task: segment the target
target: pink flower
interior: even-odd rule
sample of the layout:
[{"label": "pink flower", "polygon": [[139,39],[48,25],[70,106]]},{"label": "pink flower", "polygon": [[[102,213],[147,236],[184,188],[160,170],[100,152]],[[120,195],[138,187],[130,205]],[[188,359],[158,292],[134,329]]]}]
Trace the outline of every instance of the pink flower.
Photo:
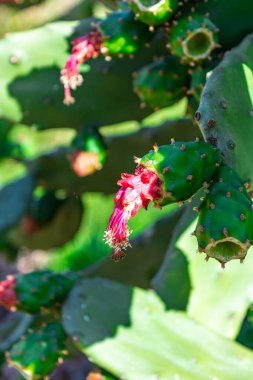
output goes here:
[{"label": "pink flower", "polygon": [[114,199],[115,207],[113,212],[109,220],[108,226],[105,232],[105,239],[109,246],[114,247],[114,253],[111,257],[115,260],[119,260],[126,255],[121,251],[130,246],[129,239],[130,231],[128,226],[128,222],[130,218],[135,216],[141,207],[147,208],[150,202],[160,199],[162,196],[162,181],[155,172],[141,165],[135,170],[135,175],[123,173],[117,184],[121,186]]},{"label": "pink flower", "polygon": [[74,103],[74,99],[71,95],[71,90],[76,90],[76,88],[82,84],[83,80],[82,75],[80,74],[78,66],[88,60],[92,58],[96,58],[101,52],[102,44],[102,36],[100,32],[95,28],[93,31],[86,35],[76,39],[72,41],[73,46],[71,55],[67,60],[64,67],[61,71],[61,81],[64,86],[64,103],[67,105]]},{"label": "pink flower", "polygon": [[17,295],[15,289],[16,280],[15,276],[11,275],[9,275],[6,280],[0,282],[0,304],[7,308],[7,309],[15,311],[16,306],[18,303]]}]

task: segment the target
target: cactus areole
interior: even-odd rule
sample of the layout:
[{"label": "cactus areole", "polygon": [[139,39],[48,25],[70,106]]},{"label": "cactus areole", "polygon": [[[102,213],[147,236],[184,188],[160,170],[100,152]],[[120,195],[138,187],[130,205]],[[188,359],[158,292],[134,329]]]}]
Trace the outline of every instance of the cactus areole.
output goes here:
[{"label": "cactus areole", "polygon": [[130,218],[135,216],[138,211],[141,207],[147,208],[152,200],[158,208],[171,203],[180,202],[188,199],[194,195],[202,186],[206,186],[217,170],[221,162],[221,158],[218,150],[209,144],[204,142],[192,142],[182,143],[173,141],[172,144],[159,147],[155,146],[153,151],[151,151],[141,159],[136,159],[139,165],[135,171],[134,175],[123,173],[122,178],[118,183],[121,187],[114,198],[115,208],[110,218],[108,226],[105,233],[105,240],[115,250],[112,258],[117,261],[125,256],[122,251],[130,245],[129,240],[130,231],[127,224]]}]

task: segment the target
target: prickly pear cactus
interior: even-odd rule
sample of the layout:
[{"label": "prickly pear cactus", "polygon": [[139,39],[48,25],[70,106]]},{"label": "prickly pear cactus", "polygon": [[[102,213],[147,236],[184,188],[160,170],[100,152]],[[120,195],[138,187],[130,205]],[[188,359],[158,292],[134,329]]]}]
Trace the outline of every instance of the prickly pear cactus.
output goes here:
[{"label": "prickly pear cactus", "polygon": [[156,109],[170,106],[174,104],[185,96],[188,82],[187,68],[179,65],[179,61],[174,57],[167,56],[169,57],[159,59],[158,61],[144,67],[139,71],[134,74],[134,90],[141,100],[142,104]]},{"label": "prickly pear cactus", "polygon": [[252,90],[253,82],[253,35],[249,35],[239,46],[227,53],[221,63],[209,75],[201,97],[200,105],[196,113],[196,118],[203,134],[206,140],[212,143],[220,149],[224,160],[227,164],[235,169],[245,182],[253,178],[252,166],[251,131],[253,127],[253,94]]},{"label": "prickly pear cactus", "polygon": [[62,356],[63,352],[66,348],[65,343],[66,339],[66,335],[61,324],[56,322],[38,327],[31,328],[26,336],[12,347],[11,351],[6,354],[8,363],[16,368],[27,377],[32,380],[41,380],[46,378],[54,369],[58,361]]},{"label": "prickly pear cactus", "polygon": [[179,20],[172,28],[170,35],[170,41],[171,49],[172,53],[179,57],[184,61],[187,62],[203,60],[208,58],[213,50],[218,47],[218,30],[216,26],[207,18],[197,14],[193,14]]},{"label": "prickly pear cactus", "polygon": [[[63,354],[70,351],[70,356],[87,355],[81,375],[89,380],[211,380],[249,380],[253,378],[253,353],[232,341],[241,329],[246,311],[253,302],[251,256],[253,237],[252,182],[253,82],[253,0],[124,0],[117,3],[113,0],[61,0],[49,0],[39,3],[26,0],[23,4],[0,4],[0,84],[0,250],[4,255],[0,262],[0,304],[6,307],[0,311],[0,374],[5,377],[4,351],[9,350],[5,359],[27,379],[46,379],[63,360]],[[64,375],[74,380],[76,360],[64,363]],[[33,21],[20,26],[31,9]],[[115,264],[108,257],[119,262],[132,244],[133,248],[122,262]],[[252,339],[249,335],[246,346],[253,347]],[[32,25],[44,25],[32,30],[27,30]],[[13,33],[14,28],[27,31]],[[9,23],[7,14],[14,15]],[[88,10],[89,18],[82,21]],[[13,26],[20,15],[18,26]]]},{"label": "prickly pear cactus", "polygon": [[152,35],[149,31],[147,26],[140,22],[135,19],[135,15],[131,12],[127,11],[120,12],[115,12],[111,13],[103,20],[99,23],[98,27],[102,35],[104,40],[103,47],[105,48],[105,52],[109,54],[133,54],[137,52],[146,43],[150,41]]},{"label": "prickly pear cactus", "polygon": [[33,272],[25,275],[19,274],[15,276],[10,276],[4,281],[0,282],[0,303],[8,309],[24,311],[30,313],[35,313],[40,312],[42,308],[53,308],[60,304],[66,297],[77,277],[76,275],[71,273],[67,274],[59,274],[48,271],[42,271],[38,272]]},{"label": "prickly pear cactus", "polygon": [[207,254],[207,258],[212,257],[218,260],[223,266],[229,261],[233,259],[238,259],[243,261],[253,240],[253,231],[252,227],[253,221],[253,204],[242,181],[235,171],[227,166],[222,166],[213,181],[210,187],[205,199],[200,206],[198,222],[195,233],[198,241],[199,251],[203,251]]}]

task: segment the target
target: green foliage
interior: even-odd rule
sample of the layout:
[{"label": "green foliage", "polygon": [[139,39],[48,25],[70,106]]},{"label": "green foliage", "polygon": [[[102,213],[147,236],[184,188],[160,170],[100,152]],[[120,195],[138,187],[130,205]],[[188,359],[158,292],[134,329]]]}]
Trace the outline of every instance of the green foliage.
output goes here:
[{"label": "green foliage", "polygon": [[41,380],[46,378],[44,377],[53,371],[62,352],[65,348],[65,344],[66,336],[61,324],[56,322],[54,323],[50,323],[44,326],[40,326],[40,328],[31,329],[25,337],[13,346],[11,350],[7,355],[7,359],[10,364],[19,370],[27,377],[32,380]]},{"label": "green foliage", "polygon": [[[162,302],[152,291],[146,291],[99,279],[89,280],[84,279],[78,283],[71,293],[63,309],[63,321],[66,331],[74,340],[78,348],[87,354],[94,361],[115,375],[120,376],[128,380],[146,379],[153,376],[158,376],[163,380],[177,376],[188,380],[207,379],[222,376],[228,380],[236,379],[240,370],[240,378],[247,380],[253,374],[252,370],[253,356],[251,352],[240,346],[209,331],[181,312],[166,311]],[[243,359],[238,363],[238,355]],[[223,351],[227,355],[220,355]]]},{"label": "green foliage", "polygon": [[[8,350],[7,361],[26,378],[32,380],[48,378],[66,354],[84,353],[94,363],[83,370],[88,380],[177,380],[232,380],[253,378],[253,354],[232,340],[236,340],[252,349],[252,224],[251,182],[252,178],[253,52],[252,0],[166,0],[92,1],[47,0],[33,3],[0,5],[0,79],[1,86],[0,97],[0,249],[6,257],[17,262],[9,268],[2,259],[0,276],[8,278],[0,283],[0,302],[12,312],[1,311],[0,338],[0,366],[4,364],[3,352]],[[111,250],[102,239],[113,207],[113,229],[117,248],[124,248],[125,231],[131,236],[129,255],[116,265],[109,258]],[[68,107],[62,102],[70,97],[68,90],[77,88],[76,103]],[[200,250],[224,263],[231,260],[224,270],[214,259],[206,263]],[[151,200],[155,200],[155,208],[143,209]],[[133,174],[135,163],[146,166]],[[243,259],[250,249],[243,265],[233,258]],[[14,308],[33,314],[14,313]],[[197,221],[192,210],[200,212]],[[140,212],[125,226],[141,207]]]}]

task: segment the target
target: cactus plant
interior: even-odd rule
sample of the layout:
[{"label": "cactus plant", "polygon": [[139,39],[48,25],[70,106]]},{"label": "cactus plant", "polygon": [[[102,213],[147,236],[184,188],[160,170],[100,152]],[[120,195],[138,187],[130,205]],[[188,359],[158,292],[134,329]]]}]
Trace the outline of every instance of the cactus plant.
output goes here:
[{"label": "cactus plant", "polygon": [[178,0],[160,0],[156,1],[130,0],[129,2],[133,11],[136,13],[136,18],[145,23],[149,25],[157,25],[161,24],[170,19],[173,14],[176,10],[178,6]]},{"label": "cactus plant", "polygon": [[8,363],[20,370],[21,373],[33,380],[42,380],[53,371],[58,361],[63,356],[63,352],[66,348],[65,344],[66,336],[60,323],[54,322],[41,327],[38,329],[31,329],[26,336],[12,347],[11,351],[6,354]]},{"label": "cactus plant", "polygon": [[[28,379],[46,379],[63,360],[62,355],[67,351],[72,355],[84,353],[93,364],[85,362],[81,374],[89,380],[206,379],[247,380],[252,377],[253,353],[232,341],[244,327],[244,316],[252,302],[252,256],[246,253],[252,243],[252,151],[251,146],[253,103],[252,24],[253,10],[251,0],[194,0],[190,1],[104,0],[88,3],[90,19],[81,20],[87,9],[87,2],[70,14],[65,12],[81,2],[65,0],[56,13],[66,20],[46,25],[45,13],[35,13],[50,8],[51,0],[34,6],[34,20],[28,26],[24,12],[31,8],[25,5],[1,5],[0,25],[9,10],[21,18],[15,28],[24,30],[35,24],[45,25],[33,30],[9,34],[0,39],[0,149],[0,249],[5,255],[0,261],[0,303],[6,307],[0,309],[0,365],[6,374],[1,354],[8,349],[6,360]],[[130,243],[135,247],[125,260],[117,265],[108,259],[113,249],[113,260],[121,259]],[[106,220],[112,208],[117,179],[121,171],[120,187],[114,199],[115,208],[106,227]],[[62,101],[64,91],[61,80],[65,89],[65,104],[73,103],[71,90],[77,90],[75,104],[67,108]],[[75,360],[63,367],[71,380],[77,372],[68,370]],[[206,262],[197,249],[216,259]],[[253,348],[251,335],[241,343]],[[0,28],[0,35],[10,24],[6,22]],[[55,19],[55,7],[52,12],[47,19]],[[156,208],[145,212],[151,202]],[[80,21],[65,21],[74,17]],[[103,242],[103,229],[107,244]],[[134,170],[133,155],[137,166]]]},{"label": "cactus plant", "polygon": [[153,108],[159,108],[171,106],[184,97],[186,92],[188,75],[186,67],[180,66],[178,60],[174,57],[168,57],[160,59],[159,60],[149,65],[143,67],[141,70],[134,74],[134,89],[140,98],[143,105],[147,105]]},{"label": "cactus plant", "polygon": [[75,274],[58,274],[48,271],[43,271],[39,272],[35,272],[24,275],[21,274],[8,276],[8,278],[0,283],[0,303],[8,309],[24,311],[30,313],[37,313],[43,308],[47,308],[54,307],[66,297],[76,278]]},{"label": "cactus plant", "polygon": [[[216,335],[181,312],[165,311],[164,303],[151,291],[128,287],[118,283],[102,279],[82,279],[72,290],[63,308],[63,318],[64,328],[74,341],[77,347],[89,356],[95,362],[116,376],[131,380],[144,380],[158,375],[163,380],[179,376],[188,380],[207,379],[222,376],[228,380],[235,380],[238,375],[238,354],[242,359],[240,363],[240,378],[247,380],[251,375],[253,357],[251,352],[235,343]],[[227,354],[221,356],[220,349]]]},{"label": "cactus plant", "polygon": [[253,207],[251,199],[247,192],[242,181],[235,171],[227,166],[222,166],[210,187],[209,191],[200,207],[198,222],[196,229],[196,236],[198,241],[199,249],[207,254],[207,258],[212,257],[218,260],[224,266],[229,260],[236,259],[243,261],[253,240],[252,224],[253,222]]},{"label": "cactus plant", "polygon": [[[197,111],[197,117],[199,126],[207,141],[213,142],[222,152],[224,161],[238,172],[243,181],[250,181],[252,178],[251,136],[249,132],[253,125],[252,116],[252,104],[253,100],[252,87],[252,73],[253,65],[252,61],[253,53],[253,35],[249,35],[240,45],[225,55],[224,59],[208,78],[207,82],[202,93],[200,105]],[[238,102],[241,101],[242,107],[238,112]],[[236,97],[234,91],[234,83],[237,83],[236,92]]]},{"label": "cactus plant", "polygon": [[207,18],[201,15],[195,14],[193,15],[189,15],[177,21],[175,26],[172,27],[170,34],[170,38],[169,42],[171,46],[172,53],[181,58],[183,61],[188,62],[203,60],[208,58],[213,50],[218,47],[217,27]]},{"label": "cactus plant", "polygon": [[115,197],[115,208],[110,218],[108,226],[105,233],[106,242],[114,249],[113,259],[118,260],[124,257],[122,250],[126,249],[129,244],[129,236],[130,232],[127,224],[130,218],[135,216],[138,211],[141,207],[147,208],[151,200],[159,207],[175,202],[182,202],[190,198],[203,186],[208,186],[208,183],[214,175],[221,162],[221,157],[219,151],[210,145],[204,142],[191,142],[185,143],[172,141],[170,145],[160,146],[162,147],[154,146],[154,150],[137,160],[138,165],[134,175],[123,173],[122,178],[118,183],[121,187]]}]

